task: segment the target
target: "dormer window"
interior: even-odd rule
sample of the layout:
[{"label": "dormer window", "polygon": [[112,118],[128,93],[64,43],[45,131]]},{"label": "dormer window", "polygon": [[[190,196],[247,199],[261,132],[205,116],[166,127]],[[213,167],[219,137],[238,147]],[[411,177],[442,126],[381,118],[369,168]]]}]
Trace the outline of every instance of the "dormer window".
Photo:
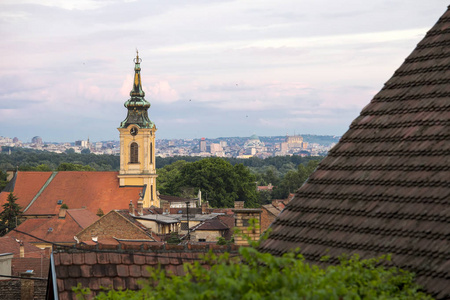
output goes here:
[{"label": "dormer window", "polygon": [[61,205],[63,202],[63,200],[58,200],[57,203],[59,205]]}]

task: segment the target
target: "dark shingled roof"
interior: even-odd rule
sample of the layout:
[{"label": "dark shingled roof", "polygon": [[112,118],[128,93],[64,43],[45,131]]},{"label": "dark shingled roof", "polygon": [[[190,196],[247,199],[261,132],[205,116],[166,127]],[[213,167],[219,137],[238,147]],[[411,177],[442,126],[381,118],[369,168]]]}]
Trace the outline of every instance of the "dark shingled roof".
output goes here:
[{"label": "dark shingled roof", "polygon": [[197,261],[207,269],[211,266],[201,258],[210,251],[218,255],[228,251],[231,256],[238,256],[238,246],[230,245],[225,246],[198,244],[173,245],[155,242],[140,243],[120,242],[115,245],[111,244],[85,245],[85,249],[60,249],[53,252],[50,271],[50,282],[48,288],[48,299],[55,299],[55,292],[61,300],[70,299],[75,299],[73,289],[79,282],[85,287],[89,287],[95,296],[104,288],[124,289],[137,290],[141,288],[139,281],[150,277],[149,267],[160,268],[175,275],[181,276],[185,274],[183,264]]},{"label": "dark shingled roof", "polygon": [[[365,258],[391,253],[395,265],[415,272],[418,283],[437,298],[450,298],[450,96],[450,11],[448,10],[427,34],[392,77],[352,123],[350,128],[297,193],[295,197],[271,226],[273,230],[269,238],[261,246],[262,251],[279,255],[299,246],[307,261],[319,263],[320,256],[327,255],[334,257],[344,253],[350,254],[358,253]],[[333,258],[330,263],[337,262]]]}]

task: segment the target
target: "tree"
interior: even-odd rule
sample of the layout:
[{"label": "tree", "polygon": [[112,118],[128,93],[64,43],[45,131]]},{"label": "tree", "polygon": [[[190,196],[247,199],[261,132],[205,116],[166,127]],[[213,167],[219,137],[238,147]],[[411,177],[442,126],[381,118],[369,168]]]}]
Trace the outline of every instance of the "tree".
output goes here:
[{"label": "tree", "polygon": [[8,196],[6,203],[2,205],[3,210],[0,214],[0,236],[3,236],[13,228],[17,227],[20,223],[20,218],[22,214],[20,204],[19,206],[16,202],[18,198],[11,192]]},{"label": "tree", "polygon": [[101,217],[105,214],[104,213],[102,209],[100,207],[97,211],[96,215],[99,217]]},{"label": "tree", "polygon": [[299,189],[311,174],[317,167],[319,163],[319,160],[310,160],[306,165],[306,166],[302,164],[298,165],[297,170],[292,170],[288,171],[281,181],[279,185],[273,190],[273,199],[282,199],[286,198],[289,194],[294,192]]},{"label": "tree", "polygon": [[88,165],[84,166],[82,164],[70,163],[62,163],[58,166],[57,171],[94,171],[96,170]]},{"label": "tree", "polygon": [[65,150],[65,153],[68,154],[74,154],[75,152],[76,151],[72,148],[69,148]]},{"label": "tree", "polygon": [[0,170],[0,192],[2,191],[8,182],[7,180],[7,176],[6,172],[4,172]]}]

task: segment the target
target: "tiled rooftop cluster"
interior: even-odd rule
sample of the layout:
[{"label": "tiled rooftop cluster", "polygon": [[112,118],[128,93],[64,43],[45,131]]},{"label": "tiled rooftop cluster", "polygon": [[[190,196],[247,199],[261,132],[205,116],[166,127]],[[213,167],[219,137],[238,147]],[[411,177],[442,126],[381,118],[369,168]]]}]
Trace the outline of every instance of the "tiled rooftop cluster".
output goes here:
[{"label": "tiled rooftop cluster", "polygon": [[299,246],[307,261],[318,262],[322,255],[338,256],[343,253],[357,253],[367,258],[392,252],[393,264],[415,272],[419,283],[437,298],[450,298],[450,72],[450,11],[447,11],[427,34],[384,87],[362,111],[339,142],[329,153],[309,179],[298,191],[295,197],[272,225],[272,233],[267,241],[263,243],[261,250],[279,255]]},{"label": "tiled rooftop cluster", "polygon": [[89,287],[96,295],[102,288],[127,289],[135,290],[139,288],[138,281],[149,277],[148,267],[160,267],[165,270],[175,275],[184,275],[183,264],[198,261],[203,262],[205,267],[209,266],[200,258],[211,249],[217,254],[227,251],[237,256],[237,248],[229,246],[191,244],[185,245],[171,245],[160,243],[122,243],[118,246],[106,245],[85,246],[85,250],[61,250],[53,253],[53,262],[55,267],[57,288],[60,299],[73,299],[72,287],[80,283],[85,287]]}]

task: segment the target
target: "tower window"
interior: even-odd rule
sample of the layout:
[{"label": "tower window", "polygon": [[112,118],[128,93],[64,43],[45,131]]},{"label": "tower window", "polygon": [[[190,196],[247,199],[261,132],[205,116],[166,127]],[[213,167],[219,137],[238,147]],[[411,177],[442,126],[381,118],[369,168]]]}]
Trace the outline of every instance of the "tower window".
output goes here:
[{"label": "tower window", "polygon": [[150,145],[150,164],[153,164],[153,146],[151,142]]},{"label": "tower window", "polygon": [[138,163],[138,144],[136,142],[132,142],[130,146],[130,163]]}]

